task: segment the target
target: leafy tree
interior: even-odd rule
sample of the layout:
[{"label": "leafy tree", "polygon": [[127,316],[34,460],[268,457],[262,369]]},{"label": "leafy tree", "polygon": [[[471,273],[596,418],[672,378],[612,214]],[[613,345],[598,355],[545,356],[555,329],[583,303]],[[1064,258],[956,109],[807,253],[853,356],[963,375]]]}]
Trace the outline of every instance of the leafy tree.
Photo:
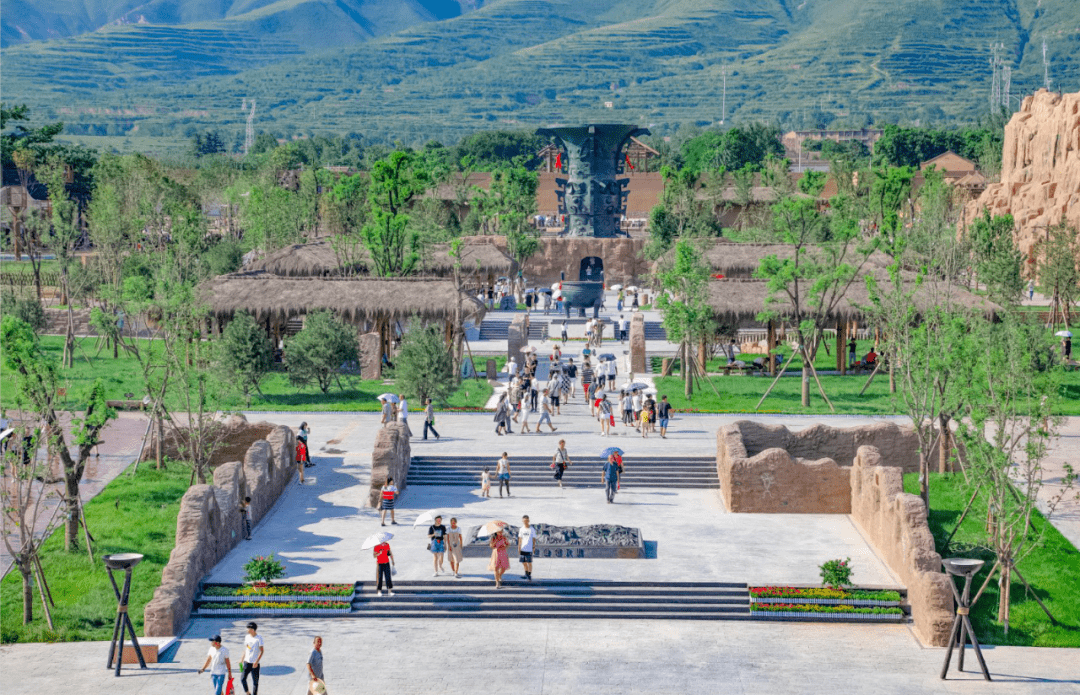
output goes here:
[{"label": "leafy tree", "polygon": [[[24,124],[30,121],[29,108],[26,104],[8,106],[0,102],[0,162],[3,168],[3,184],[8,185],[15,182],[8,177],[18,166],[13,157],[17,150],[29,150],[37,153],[39,146],[50,144],[63,130],[64,124],[60,122],[48,124],[35,129]],[[11,122],[16,124],[12,130],[6,130]]]},{"label": "leafy tree", "polygon": [[223,331],[220,342],[220,348],[217,353],[219,369],[222,377],[238,388],[243,394],[249,406],[252,389],[261,395],[260,384],[273,367],[273,347],[265,332],[250,314],[243,311],[236,314]]},{"label": "leafy tree", "polygon": [[823,191],[827,181],[827,174],[823,172],[809,170],[804,172],[798,183],[798,190],[803,193],[812,197],[817,198]]},{"label": "leafy tree", "polygon": [[[650,238],[644,252],[647,258],[656,259],[668,250],[677,239],[695,237],[715,237],[720,235],[721,227],[714,213],[712,201],[699,198],[701,188],[699,172],[689,168],[677,169],[662,166],[661,173],[664,178],[664,188],[658,204],[650,214],[650,221],[656,223],[656,227],[650,227]],[[721,182],[724,178],[724,170],[720,170],[709,180]]]},{"label": "leafy tree", "polygon": [[17,408],[31,412],[44,423],[47,443],[50,450],[58,455],[63,467],[64,481],[64,505],[66,510],[65,533],[65,549],[69,551],[77,548],[79,527],[83,520],[79,485],[92,450],[99,444],[101,431],[117,414],[106,405],[104,384],[99,378],[91,387],[83,415],[74,419],[71,440],[76,455],[69,449],[64,425],[57,410],[55,401],[59,385],[56,366],[41,347],[38,338],[29,325],[13,316],[7,315],[0,321],[5,367],[15,374],[17,383],[15,401]]},{"label": "leafy tree", "polygon": [[424,326],[419,319],[414,318],[410,322],[402,341],[400,351],[395,359],[395,375],[398,384],[404,393],[415,396],[420,404],[424,405],[429,397],[435,402],[444,402],[455,389],[455,375],[452,355],[446,344],[443,332],[437,324]]},{"label": "leafy tree", "polygon": [[72,282],[72,267],[75,262],[75,253],[82,240],[82,231],[79,224],[77,203],[68,196],[66,180],[67,165],[55,155],[51,155],[37,170],[38,176],[47,186],[52,209],[51,224],[44,239],[45,243],[54,253],[59,264],[61,289],[68,316],[62,362],[64,369],[73,366],[75,341],[73,302],[76,289]]},{"label": "leafy tree", "polygon": [[375,274],[381,276],[402,276],[410,273],[420,258],[419,238],[409,225],[409,205],[428,188],[431,182],[430,173],[425,167],[423,159],[412,151],[396,150],[385,159],[377,161],[371,169],[368,196],[370,211],[362,233],[373,262]]},{"label": "leafy tree", "polygon": [[538,186],[538,175],[525,167],[525,158],[517,157],[510,166],[502,166],[493,170],[490,189],[485,190],[476,187],[472,203],[479,212],[481,222],[485,230],[497,231],[506,236],[509,254],[523,267],[526,260],[539,249],[538,234],[529,221],[536,211],[536,193]]},{"label": "leafy tree", "polygon": [[[1040,544],[1041,536],[1032,523],[1038,509],[1048,519],[1072,492],[1076,477],[1071,465],[1066,465],[1066,475],[1053,479],[1054,493],[1040,496],[1046,482],[1044,465],[1060,419],[1052,416],[1060,392],[1059,371],[1048,368],[1049,341],[1041,327],[1021,322],[1010,313],[1000,325],[981,323],[976,339],[980,349],[972,352],[974,375],[966,387],[972,391],[968,416],[960,421],[960,434],[965,450],[965,479],[971,491],[984,499],[988,512],[985,528],[987,542],[997,558],[982,587],[998,572],[1000,589],[997,619],[1009,634],[1011,585],[1015,574],[1030,592],[1034,593],[1017,564]],[[1039,606],[1054,620],[1041,601]]]},{"label": "leafy tree", "polygon": [[[766,310],[760,315],[759,320],[772,320],[784,313],[794,324],[803,365],[802,376],[802,405],[808,408],[810,400],[809,377],[814,374],[813,361],[824,329],[832,318],[850,286],[859,275],[872,248],[859,243],[859,229],[857,224],[845,223],[843,216],[833,225],[817,210],[816,201],[808,198],[783,198],[772,207],[775,232],[782,243],[792,246],[792,255],[782,259],[774,255],[763,258],[754,276],[767,280]],[[818,389],[827,402],[823,389],[818,380]]]},{"label": "leafy tree", "polygon": [[1022,256],[1014,241],[1014,222],[1011,215],[991,216],[989,209],[984,209],[983,214],[972,222],[968,231],[978,280],[986,286],[988,297],[993,301],[1007,306],[1017,303],[1023,290],[1024,284],[1022,273]]},{"label": "leafy tree", "polygon": [[216,130],[204,133],[206,134],[198,133],[192,138],[192,154],[197,158],[217,154],[222,154],[227,152],[224,140],[220,132]]},{"label": "leafy tree", "polygon": [[40,333],[48,324],[47,316],[40,302],[35,299],[10,292],[5,294],[3,301],[5,312],[11,314],[29,325],[35,334]]},{"label": "leafy tree", "polygon": [[744,127],[737,126],[724,130],[710,130],[685,141],[681,147],[686,167],[698,171],[723,167],[730,172],[748,165],[759,166],[768,154],[782,159],[784,152],[779,127],[757,123]]},{"label": "leafy tree", "polygon": [[709,268],[700,250],[690,240],[682,239],[675,244],[671,265],[657,274],[664,291],[658,297],[657,304],[663,315],[663,324],[670,338],[680,343],[681,361],[685,379],[685,395],[691,397],[693,389],[693,345],[703,342],[715,332],[715,323],[708,299]]},{"label": "leafy tree", "polygon": [[874,145],[874,166],[913,167],[917,168],[920,164],[949,150],[974,161],[979,161],[986,157],[987,153],[996,150],[999,154],[1002,150],[1004,121],[998,118],[982,126],[957,130],[946,130],[918,127],[907,128],[891,124],[884,127],[882,136]]},{"label": "leafy tree", "polygon": [[1063,218],[1059,223],[1050,227],[1047,231],[1047,236],[1037,244],[1036,253],[1038,260],[1038,279],[1045,292],[1051,296],[1051,323],[1057,323],[1059,319],[1067,329],[1070,322],[1071,309],[1080,294],[1080,272],[1077,268],[1077,259],[1080,259],[1080,231]]},{"label": "leafy tree", "polygon": [[900,213],[902,205],[911,198],[911,183],[916,171],[909,167],[890,167],[874,171],[873,182],[871,186],[871,199],[873,203],[873,211],[880,225],[879,230],[884,239],[887,250],[893,251],[901,225]]},{"label": "leafy tree", "polygon": [[543,138],[528,129],[515,131],[484,131],[471,134],[462,140],[457,146],[453,160],[459,162],[466,157],[470,157],[475,171],[493,171],[513,163],[516,158],[522,158],[523,165],[529,169],[534,169],[540,164],[535,154],[544,147],[546,143]]},{"label": "leafy tree", "polygon": [[326,394],[335,380],[341,389],[340,378],[341,370],[346,366],[359,360],[355,329],[344,323],[328,311],[317,311],[306,315],[303,330],[286,341],[284,355],[290,381],[293,385],[302,386],[314,383]]}]

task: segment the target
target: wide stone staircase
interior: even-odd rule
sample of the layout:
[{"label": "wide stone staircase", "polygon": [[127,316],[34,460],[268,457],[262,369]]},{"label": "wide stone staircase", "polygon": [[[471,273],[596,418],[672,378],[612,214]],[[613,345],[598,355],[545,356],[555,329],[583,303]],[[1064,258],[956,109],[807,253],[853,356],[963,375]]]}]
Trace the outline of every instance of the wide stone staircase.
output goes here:
[{"label": "wide stone staircase", "polygon": [[[625,457],[621,485],[625,487],[678,488],[718,489],[720,485],[714,457]],[[497,457],[455,456],[412,457],[407,480],[408,485],[472,486],[477,484],[485,466],[495,471]],[[514,457],[510,458],[511,484],[518,486],[540,485],[547,486],[555,485],[550,455],[530,457]],[[602,488],[601,474],[604,461],[596,457],[572,457],[573,465],[564,473],[563,487],[584,488]]]},{"label": "wide stone staircase", "polygon": [[351,616],[397,618],[541,618],[584,619],[751,620],[747,584],[714,582],[598,582],[563,580],[546,580],[524,581],[509,572],[501,589],[496,589],[492,580],[403,581],[394,583],[394,597],[376,595],[374,582],[359,582],[352,603]]},{"label": "wide stone staircase", "polygon": [[[479,340],[507,340],[511,319],[495,318],[486,318],[481,322]],[[547,334],[548,322],[541,320],[531,320],[529,328],[529,340],[542,340]]]}]

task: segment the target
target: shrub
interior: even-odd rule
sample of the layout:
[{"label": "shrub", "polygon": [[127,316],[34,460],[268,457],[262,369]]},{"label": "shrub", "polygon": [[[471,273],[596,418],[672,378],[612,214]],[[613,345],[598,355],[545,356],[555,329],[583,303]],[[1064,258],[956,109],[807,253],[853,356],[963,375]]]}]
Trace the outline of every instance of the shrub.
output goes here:
[{"label": "shrub", "polygon": [[428,397],[437,402],[443,402],[453,392],[455,385],[452,357],[446,346],[442,331],[435,325],[423,326],[418,319],[412,319],[402,342],[401,350],[395,359],[395,377],[400,388],[406,394],[415,395],[418,401],[417,409],[423,408]]},{"label": "shrub", "polygon": [[340,389],[340,376],[342,367],[354,365],[359,359],[355,329],[345,324],[328,311],[319,311],[306,315],[303,330],[286,342],[284,355],[290,381],[293,385],[302,386],[315,382],[323,393],[327,393],[331,384],[337,381]]},{"label": "shrub", "polygon": [[266,582],[285,577],[286,573],[283,563],[274,558],[272,553],[267,556],[257,556],[252,558],[249,562],[244,565],[245,574],[244,581],[253,583]]},{"label": "shrub", "polygon": [[852,585],[851,579],[853,572],[850,557],[843,560],[838,559],[826,561],[819,568],[821,578],[824,585],[834,589],[841,588]]},{"label": "shrub", "polygon": [[218,366],[221,376],[240,390],[250,406],[250,394],[252,390],[261,394],[260,384],[272,367],[272,345],[265,332],[247,312],[238,312],[223,331],[218,353]]}]

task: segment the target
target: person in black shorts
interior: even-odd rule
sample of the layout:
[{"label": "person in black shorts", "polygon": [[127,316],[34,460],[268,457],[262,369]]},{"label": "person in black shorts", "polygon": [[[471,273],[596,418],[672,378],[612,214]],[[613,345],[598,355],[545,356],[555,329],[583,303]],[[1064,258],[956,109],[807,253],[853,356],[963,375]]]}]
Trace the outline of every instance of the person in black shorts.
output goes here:
[{"label": "person in black shorts", "polygon": [[570,390],[568,395],[572,398],[576,393],[576,380],[578,371],[578,367],[573,363],[573,358],[568,358],[568,364],[564,371],[569,380]]},{"label": "person in black shorts", "polygon": [[666,395],[662,396],[659,404],[657,404],[657,418],[660,429],[661,438],[666,438],[666,434],[671,413],[673,412],[673,409],[668,402]]}]

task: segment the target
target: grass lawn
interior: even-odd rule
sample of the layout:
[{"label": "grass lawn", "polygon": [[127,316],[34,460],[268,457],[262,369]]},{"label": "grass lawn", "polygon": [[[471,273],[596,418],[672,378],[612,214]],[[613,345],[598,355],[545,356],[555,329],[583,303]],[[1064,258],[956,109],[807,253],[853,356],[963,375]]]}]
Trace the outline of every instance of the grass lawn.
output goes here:
[{"label": "grass lawn", "polygon": [[[1034,524],[1037,533],[1045,533],[1036,549],[1016,565],[1060,624],[1054,627],[1034,599],[1025,598],[1026,588],[1014,575],[1011,590],[1010,628],[1007,636],[996,618],[999,593],[996,575],[973,609],[971,616],[977,637],[981,643],[1045,647],[1080,647],[1080,552],[1037,512]],[[939,550],[961,514],[971,494],[963,486],[963,478],[958,475],[931,474],[929,524]],[[986,563],[973,582],[973,595],[985,579],[994,562],[994,553],[987,548],[983,532],[986,508],[977,501],[954,538],[946,555],[950,557],[969,557],[983,559]],[[918,494],[918,474],[904,475],[905,492]]]},{"label": "grass lawn", "polygon": [[14,569],[0,582],[0,622],[3,642],[109,640],[116,612],[116,600],[100,557],[115,552],[140,552],[146,557],[134,570],[130,602],[130,614],[137,633],[142,635],[143,609],[161,580],[161,574],[174,545],[179,501],[188,486],[191,469],[176,462],[162,472],[143,462],[134,477],[125,471],[86,505],[87,523],[96,540],[94,548],[96,561],[92,566],[84,549],[77,553],[66,553],[63,548],[63,529],[56,531],[43,548],[42,564],[56,605],[53,609],[55,632],[49,630],[41,608],[40,600],[35,591],[34,620],[30,625],[22,625],[21,575]]},{"label": "grass lawn", "polygon": [[[808,409],[801,406],[801,376],[788,376],[790,368],[769,395],[758,411],[753,410],[773,379],[767,376],[752,375],[711,376],[709,380],[719,392],[720,397],[706,384],[699,381],[692,399],[685,399],[683,381],[679,376],[655,378],[660,394],[666,395],[674,408],[681,410],[734,413],[760,413],[827,414],[831,412],[827,404],[822,400],[815,381],[810,378],[811,404]],[[869,373],[827,376],[820,376],[822,387],[838,413],[855,414],[904,414],[898,395],[890,394],[888,374],[880,371],[864,395],[858,395],[869,377]],[[1058,404],[1057,413],[1061,415],[1080,415],[1080,371],[1063,373],[1062,398]],[[815,366],[821,370],[820,357]]]},{"label": "grass lawn", "polygon": [[[282,371],[270,374],[262,385],[263,396],[254,395],[249,406],[240,394],[228,395],[219,404],[219,408],[235,410],[330,411],[379,411],[379,404],[375,397],[388,391],[397,392],[393,380],[364,380],[342,381],[345,390],[333,386],[326,395],[316,387],[297,388],[289,384],[287,374]],[[68,394],[68,407],[77,408],[95,379],[100,378],[105,382],[107,398],[111,400],[124,400],[126,393],[133,393],[138,400],[144,393],[140,367],[134,359],[121,352],[119,359],[113,359],[111,351],[103,350],[97,355],[97,338],[79,338],[74,368],[61,371],[61,382]],[[492,387],[483,378],[465,380],[444,406],[450,408],[483,407],[492,394]],[[16,379],[5,370],[0,375],[0,406],[13,407]],[[63,348],[63,338],[59,336],[41,336],[42,347],[59,363]],[[179,398],[167,398],[167,406],[179,411]],[[483,369],[487,357],[475,355],[476,363]],[[501,364],[505,363],[505,355],[494,359]]]}]

